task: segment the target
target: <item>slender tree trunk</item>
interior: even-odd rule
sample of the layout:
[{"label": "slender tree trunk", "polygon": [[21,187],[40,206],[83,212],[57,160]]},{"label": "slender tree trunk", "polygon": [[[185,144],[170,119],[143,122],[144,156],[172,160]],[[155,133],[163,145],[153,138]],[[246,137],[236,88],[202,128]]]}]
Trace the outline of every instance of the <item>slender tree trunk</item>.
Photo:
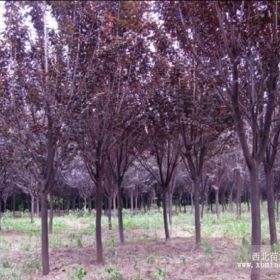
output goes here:
[{"label": "slender tree trunk", "polygon": [[222,207],[222,212],[225,212],[226,208],[225,199],[225,191],[226,190],[222,189],[221,199]]},{"label": "slender tree trunk", "polygon": [[95,206],[96,210],[96,241],[97,259],[97,263],[99,264],[103,264],[104,262],[103,255],[102,236],[102,229],[101,224],[102,214],[102,210],[103,194],[101,188],[101,182],[99,182],[99,184],[95,187],[97,187],[96,192]]},{"label": "slender tree trunk", "polygon": [[16,201],[15,197],[16,199],[15,194],[13,194],[12,197],[12,202],[13,216],[14,218],[16,215],[15,213],[16,209]]},{"label": "slender tree trunk", "polygon": [[134,208],[135,208],[137,214],[138,208],[138,194],[136,194],[135,199],[135,204]]},{"label": "slender tree trunk", "polygon": [[162,196],[163,212],[164,225],[165,235],[165,239],[168,240],[170,239],[170,237],[168,225],[167,213],[166,200],[166,191],[163,187],[163,198]]},{"label": "slender tree trunk", "polygon": [[215,197],[216,209],[216,213],[218,219],[219,217],[219,189],[215,189]]},{"label": "slender tree trunk", "polygon": [[34,195],[31,195],[31,209],[30,213],[31,223],[35,222],[34,221]]},{"label": "slender tree trunk", "polygon": [[48,211],[47,194],[42,192],[41,197],[41,247],[42,265],[43,275],[47,275],[49,272],[49,250],[48,231]]},{"label": "slender tree trunk", "polygon": [[115,216],[117,206],[116,205],[116,194],[114,194],[113,197],[113,215]]},{"label": "slender tree trunk", "polygon": [[1,226],[2,212],[2,201],[0,197],[0,232],[2,228]]},{"label": "slender tree trunk", "polygon": [[6,212],[7,208],[7,199],[8,198],[4,199],[4,212]]},{"label": "slender tree trunk", "polygon": [[267,206],[269,222],[270,238],[270,244],[272,245],[277,244],[277,234],[276,229],[275,210],[275,205],[274,190],[272,182],[272,175],[271,170],[266,172],[265,173],[266,181],[267,201]]},{"label": "slender tree trunk", "polygon": [[131,191],[130,198],[130,205],[131,209],[131,213],[132,215],[134,210],[133,199],[133,194]]},{"label": "slender tree trunk", "polygon": [[233,192],[231,188],[229,195],[229,206],[231,207],[229,207],[231,212],[233,212]]},{"label": "slender tree trunk", "polygon": [[38,195],[37,194],[36,203],[36,214],[38,218],[40,215],[40,199]]},{"label": "slender tree trunk", "polygon": [[123,207],[123,205],[121,190],[121,183],[118,183],[117,190],[117,194],[118,204],[117,202],[118,210],[118,224],[119,236],[121,246],[125,241],[124,234],[123,217],[122,211]]},{"label": "slender tree trunk", "polygon": [[203,199],[202,203],[201,212],[201,221],[203,219],[204,209],[205,203]]},{"label": "slender tree trunk", "polygon": [[50,208],[49,223],[49,233],[52,234],[53,232],[53,196],[51,195],[49,196]]},{"label": "slender tree trunk", "polygon": [[279,194],[277,191],[277,199],[276,197],[277,203],[277,218],[279,221]]},{"label": "slender tree trunk", "polygon": [[195,219],[195,232],[196,244],[200,244],[201,242],[201,231],[200,214],[199,196],[199,186],[200,188],[199,178],[196,178],[194,181],[194,201]]},{"label": "slender tree trunk", "polygon": [[250,193],[251,192],[247,191],[247,207],[248,213],[250,210]]},{"label": "slender tree trunk", "polygon": [[193,212],[194,204],[193,193],[192,191],[190,195],[191,195],[191,215]]},{"label": "slender tree trunk", "polygon": [[87,204],[88,202],[88,211],[91,215],[92,209],[92,200],[93,199],[89,198]]},{"label": "slender tree trunk", "polygon": [[252,258],[251,262],[252,266],[251,273],[251,280],[260,280],[260,269],[257,265],[257,261],[254,260],[253,255],[260,255],[261,249],[260,247],[261,243],[261,220],[260,201],[260,197],[259,174],[259,168],[260,167],[256,166],[249,170],[250,175],[251,191],[251,218],[252,222],[251,235],[252,241],[251,239],[252,249]]},{"label": "slender tree trunk", "polygon": [[87,200],[88,199],[84,198],[84,207],[83,208],[85,214],[87,210]]},{"label": "slender tree trunk", "polygon": [[169,206],[168,208],[169,220],[169,224],[171,228],[172,225],[172,193],[170,192],[168,192],[168,202]]},{"label": "slender tree trunk", "polygon": [[108,196],[108,226],[109,230],[112,230],[112,199],[114,199],[110,196],[109,198]]},{"label": "slender tree trunk", "polygon": [[71,204],[70,198],[67,198],[66,206],[66,210],[67,214],[69,214],[70,206],[70,202]]}]

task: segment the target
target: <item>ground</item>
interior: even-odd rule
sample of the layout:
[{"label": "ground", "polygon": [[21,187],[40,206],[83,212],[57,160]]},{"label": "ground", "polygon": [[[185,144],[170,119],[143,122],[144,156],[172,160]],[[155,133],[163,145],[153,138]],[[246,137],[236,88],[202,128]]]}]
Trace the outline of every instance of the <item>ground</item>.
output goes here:
[{"label": "ground", "polygon": [[[51,273],[47,276],[41,276],[40,247],[40,220],[36,219],[32,225],[27,213],[22,213],[22,217],[13,218],[11,213],[5,213],[2,223],[2,230],[0,234],[0,280],[7,280],[56,280],[72,280],[76,279],[91,280],[109,279],[114,280],[168,279],[177,280],[206,279],[210,280],[235,279],[249,279],[249,270],[237,267],[237,262],[247,262],[249,258],[250,222],[250,215],[244,206],[241,218],[237,218],[234,212],[221,213],[219,217],[212,213],[206,213],[202,221],[202,243],[200,247],[195,246],[193,216],[189,208],[186,213],[174,214],[171,231],[172,240],[165,242],[162,224],[162,213],[155,209],[148,213],[140,213],[131,215],[129,211],[125,211],[124,218],[126,245],[120,246],[118,242],[117,219],[113,217],[113,230],[108,230],[107,217],[103,217],[103,237],[105,261],[105,266],[95,265],[94,213],[90,215],[81,211],[76,211],[64,216],[54,218],[54,233],[50,235],[50,259]],[[280,270],[265,269],[263,273],[262,279],[280,279]],[[263,206],[263,243],[268,245],[268,226],[265,208]]]}]

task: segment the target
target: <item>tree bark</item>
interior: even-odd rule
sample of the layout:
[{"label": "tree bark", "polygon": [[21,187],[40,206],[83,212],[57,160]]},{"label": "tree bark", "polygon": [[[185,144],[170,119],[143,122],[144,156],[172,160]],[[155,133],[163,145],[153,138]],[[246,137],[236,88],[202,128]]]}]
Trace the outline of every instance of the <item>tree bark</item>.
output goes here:
[{"label": "tree bark", "polygon": [[2,212],[2,201],[0,197],[0,232],[2,228],[1,226]]},{"label": "tree bark", "polygon": [[109,230],[112,230],[112,197],[108,197],[108,226]]},{"label": "tree bark", "polygon": [[197,178],[195,178],[194,183],[194,201],[195,219],[195,233],[196,243],[197,245],[201,243],[201,230],[200,217],[200,213],[199,196],[199,179]]},{"label": "tree bark", "polygon": [[41,194],[41,249],[42,265],[43,275],[47,275],[49,272],[49,250],[48,231],[48,211],[47,194],[43,192]]},{"label": "tree bark", "polygon": [[88,201],[88,211],[91,215],[92,209],[92,198],[89,198]]},{"label": "tree bark", "polygon": [[49,233],[52,234],[53,232],[53,196],[51,195],[48,197],[50,198],[49,203],[50,201],[50,208],[49,223]]},{"label": "tree bark", "polygon": [[134,210],[133,201],[133,194],[131,191],[130,198],[130,205],[131,209],[131,213],[132,215]]},{"label": "tree bark", "polygon": [[15,214],[16,209],[16,205],[15,194],[13,194],[12,197],[12,202],[13,216],[13,217],[17,216]]},{"label": "tree bark", "polygon": [[193,193],[192,191],[190,195],[191,197],[191,215],[193,212],[194,204]]},{"label": "tree bark", "polygon": [[137,214],[138,206],[138,194],[136,194],[135,199],[135,206],[134,207]]},{"label": "tree bark", "polygon": [[102,236],[102,229],[101,224],[102,214],[102,210],[103,194],[101,189],[101,182],[99,182],[99,183],[97,186],[95,203],[96,213],[96,241],[97,259],[97,263],[99,264],[103,264],[104,262],[103,255]]},{"label": "tree bark", "polygon": [[266,181],[267,201],[267,208],[269,221],[270,239],[270,244],[272,245],[277,244],[277,234],[276,230],[275,211],[275,204],[274,191],[272,179],[272,175],[271,171],[267,171],[269,172],[265,172]]},{"label": "tree bark", "polygon": [[35,222],[34,221],[34,195],[31,195],[31,208],[30,215],[31,223]]},{"label": "tree bark", "polygon": [[168,192],[168,207],[169,205],[168,209],[169,219],[169,223],[171,230],[172,230],[171,226],[172,228],[172,193],[170,192]]},{"label": "tree bark", "polygon": [[163,187],[163,198],[162,196],[163,212],[164,225],[165,235],[165,239],[168,240],[170,239],[170,237],[168,225],[167,213],[166,200],[166,191]]},{"label": "tree bark", "polygon": [[[252,256],[255,254],[260,256],[261,250],[261,220],[260,201],[260,197],[259,174],[259,167],[257,166],[253,166],[249,171],[250,175],[251,191],[251,216],[252,224],[251,233],[252,241],[251,239],[252,249]],[[252,268],[251,271],[251,280],[259,280],[260,278],[260,269],[257,265],[257,261],[255,261],[252,257],[251,261]]]},{"label": "tree bark", "polygon": [[117,206],[116,201],[116,194],[114,194],[113,197],[113,214],[115,217],[117,207],[116,204]]},{"label": "tree bark", "polygon": [[119,237],[121,246],[123,243],[124,245],[125,240],[124,235],[123,218],[122,210],[123,208],[123,204],[121,192],[121,185],[122,184],[118,183],[117,197],[118,201],[117,205],[118,207],[118,223]]},{"label": "tree bark", "polygon": [[216,213],[218,219],[219,217],[219,189],[215,189],[215,197],[216,209]]},{"label": "tree bark", "polygon": [[39,196],[37,196],[36,201],[36,212],[38,214],[36,214],[38,218],[40,215],[40,201]]},{"label": "tree bark", "polygon": [[277,199],[276,197],[277,203],[277,211],[276,209],[277,213],[277,220],[279,220],[279,194],[277,191]]}]

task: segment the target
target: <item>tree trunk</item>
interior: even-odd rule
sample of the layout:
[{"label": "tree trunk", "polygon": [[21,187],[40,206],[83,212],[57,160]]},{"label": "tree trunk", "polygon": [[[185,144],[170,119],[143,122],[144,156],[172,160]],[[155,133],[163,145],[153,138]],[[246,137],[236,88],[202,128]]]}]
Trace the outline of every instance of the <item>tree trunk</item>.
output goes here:
[{"label": "tree trunk", "polygon": [[133,206],[133,194],[131,191],[130,198],[130,204],[131,210],[131,214],[133,214],[134,207]]},{"label": "tree trunk", "polygon": [[119,236],[121,246],[125,242],[124,235],[123,218],[122,211],[123,207],[121,191],[121,183],[118,183],[117,197],[118,201],[117,205],[118,207],[118,224]]},{"label": "tree trunk", "polygon": [[267,206],[269,222],[270,238],[270,244],[272,245],[277,244],[277,234],[276,230],[275,211],[275,204],[274,191],[272,179],[272,175],[271,171],[267,171],[269,172],[265,172],[266,181],[267,201]]},{"label": "tree trunk", "polygon": [[16,207],[16,201],[15,197],[16,199],[15,194],[13,194],[12,197],[12,202],[13,216],[13,217],[17,216],[15,215]]},{"label": "tree trunk", "polygon": [[103,255],[102,236],[102,229],[101,224],[102,214],[102,210],[103,194],[101,189],[101,183],[100,183],[95,187],[97,187],[96,192],[95,206],[96,210],[96,241],[97,259],[97,263],[99,264],[103,264],[104,262]]},{"label": "tree trunk", "polygon": [[40,215],[40,201],[39,196],[37,196],[36,201],[36,212],[38,214],[36,214],[38,218]]},{"label": "tree trunk", "polygon": [[30,215],[31,223],[35,222],[34,221],[34,195],[31,195],[31,208]]},{"label": "tree trunk", "polygon": [[50,209],[49,222],[49,233],[52,234],[53,232],[53,196],[51,195],[49,196],[50,200],[49,198],[50,205]]},{"label": "tree trunk", "polygon": [[2,201],[0,197],[0,232],[2,227],[1,226],[2,212]]},{"label": "tree trunk", "polygon": [[219,217],[219,189],[215,189],[215,197],[216,209],[216,213],[218,219]]},{"label": "tree trunk", "polygon": [[170,239],[170,237],[168,225],[167,213],[166,200],[166,191],[167,190],[163,189],[163,199],[162,197],[163,211],[164,226],[165,234],[165,239],[168,240]]},{"label": "tree trunk", "polygon": [[87,210],[87,200],[88,199],[84,198],[84,207],[83,208],[85,214]]},{"label": "tree trunk", "polygon": [[259,255],[260,257],[261,249],[260,247],[261,243],[261,220],[260,201],[260,197],[259,174],[259,168],[260,167],[256,166],[249,170],[250,175],[251,191],[251,217],[252,225],[251,232],[252,256],[251,263],[252,267],[251,272],[251,280],[260,280],[260,268],[256,266],[258,261],[254,260],[253,256],[255,255]]},{"label": "tree trunk", "polygon": [[233,201],[232,196],[233,198],[233,192],[231,188],[229,195],[229,201],[230,211],[233,212]]},{"label": "tree trunk", "polygon": [[41,197],[41,247],[42,265],[43,275],[47,275],[49,272],[49,253],[48,234],[48,211],[47,194],[42,192]]},{"label": "tree trunk", "polygon": [[200,217],[200,213],[199,196],[199,180],[197,177],[194,182],[194,201],[195,219],[195,232],[196,244],[200,244],[201,242],[201,230]]},{"label": "tree trunk", "polygon": [[203,199],[202,203],[201,212],[201,216],[200,214],[201,217],[201,221],[203,218],[204,210],[205,202]]},{"label": "tree trunk", "polygon": [[108,200],[108,226],[109,230],[112,230],[112,197],[109,197]]},{"label": "tree trunk", "polygon": [[6,212],[7,208],[7,199],[8,198],[4,199],[4,212]]},{"label": "tree trunk", "polygon": [[225,197],[225,191],[226,190],[222,189],[221,199],[222,207],[222,212],[225,212],[226,208]]},{"label": "tree trunk", "polygon": [[191,197],[191,215],[193,213],[194,201],[193,197],[193,193],[192,191],[190,195]]},{"label": "tree trunk", "polygon": [[116,196],[114,193],[113,198],[113,215],[115,216],[117,206],[116,205]]},{"label": "tree trunk", "polygon": [[91,215],[92,209],[92,200],[90,197],[88,200],[88,211]]},{"label": "tree trunk", "polygon": [[[169,205],[168,209],[169,219],[169,224],[171,228],[172,226],[172,193],[170,192],[168,192],[168,205]],[[172,231],[172,228],[171,229]]]},{"label": "tree trunk", "polygon": [[69,214],[70,206],[71,201],[69,200],[71,199],[67,198],[66,203],[66,210],[67,214]]},{"label": "tree trunk", "polygon": [[137,214],[138,206],[138,194],[136,194],[135,199],[135,206],[134,207]]},{"label": "tree trunk", "polygon": [[277,199],[276,197],[277,201],[277,218],[279,221],[279,194],[277,191]]}]

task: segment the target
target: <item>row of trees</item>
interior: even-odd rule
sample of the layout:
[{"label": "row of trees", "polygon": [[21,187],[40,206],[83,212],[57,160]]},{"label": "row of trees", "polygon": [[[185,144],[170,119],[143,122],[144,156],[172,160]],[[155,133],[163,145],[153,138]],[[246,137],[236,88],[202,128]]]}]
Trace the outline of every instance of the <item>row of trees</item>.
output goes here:
[{"label": "row of trees", "polygon": [[[275,202],[272,180],[280,131],[278,99],[279,83],[279,10],[276,2],[246,2],[242,1],[228,2],[206,1],[203,5],[195,1],[165,1],[161,2],[131,1],[96,1],[78,2],[74,1],[22,2],[5,2],[5,29],[1,37],[0,63],[1,123],[1,175],[4,185],[21,185],[40,195],[42,230],[42,256],[43,274],[49,273],[48,232],[48,195],[56,184],[73,180],[79,185],[82,192],[95,187],[97,263],[103,263],[101,219],[104,195],[117,194],[120,242],[124,243],[122,212],[122,186],[129,167],[136,161],[150,174],[160,188],[162,196],[165,237],[169,238],[167,210],[179,165],[185,166],[193,185],[193,195],[195,214],[196,244],[201,243],[200,216],[200,194],[207,171],[207,164],[217,157],[221,163],[223,153],[227,153],[235,144],[234,132],[239,141],[242,153],[249,172],[252,221],[252,253],[260,253],[261,237],[260,196],[260,169],[264,166],[271,238],[271,244],[277,243],[275,220]],[[217,173],[216,189],[220,188],[225,170],[222,163]],[[260,271],[253,260],[251,279],[260,279]],[[240,174],[236,171],[236,184],[240,185]],[[241,150],[235,147],[234,155],[238,155]],[[49,26],[50,21],[54,23],[54,29]]]}]

